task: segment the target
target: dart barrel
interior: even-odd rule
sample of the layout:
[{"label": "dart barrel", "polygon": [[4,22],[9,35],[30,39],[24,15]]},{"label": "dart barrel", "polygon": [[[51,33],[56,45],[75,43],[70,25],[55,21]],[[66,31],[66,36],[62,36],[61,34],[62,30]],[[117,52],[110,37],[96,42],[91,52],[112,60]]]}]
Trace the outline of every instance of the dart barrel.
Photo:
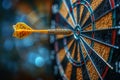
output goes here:
[{"label": "dart barrel", "polygon": [[57,35],[58,33],[58,35],[62,34],[63,35],[67,35],[72,34],[72,31],[68,29],[48,29],[48,34],[53,34]]}]

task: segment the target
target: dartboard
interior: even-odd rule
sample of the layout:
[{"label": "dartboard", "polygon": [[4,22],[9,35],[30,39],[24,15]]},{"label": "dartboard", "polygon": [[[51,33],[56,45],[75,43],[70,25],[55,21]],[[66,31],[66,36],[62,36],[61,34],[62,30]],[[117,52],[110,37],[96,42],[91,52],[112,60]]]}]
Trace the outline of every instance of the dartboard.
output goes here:
[{"label": "dartboard", "polygon": [[114,49],[118,50],[120,48],[119,47],[116,43],[118,33],[120,28],[117,23],[118,23],[119,16],[117,14],[117,9],[119,8],[120,2],[119,0],[54,0],[52,8],[52,13],[51,28],[63,29],[63,28],[72,30],[72,34],[68,35],[57,35],[51,36],[51,44],[54,44],[54,48],[56,55],[56,62],[60,76],[60,80],[93,80],[104,79],[105,76],[108,70],[109,69],[113,70],[113,68],[110,63],[112,58],[113,52]]}]

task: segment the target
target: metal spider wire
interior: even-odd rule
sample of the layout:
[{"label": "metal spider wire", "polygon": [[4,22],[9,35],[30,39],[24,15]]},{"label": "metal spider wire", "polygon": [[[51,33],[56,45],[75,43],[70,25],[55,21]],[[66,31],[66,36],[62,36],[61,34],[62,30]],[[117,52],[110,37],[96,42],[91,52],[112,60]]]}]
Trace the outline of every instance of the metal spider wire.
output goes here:
[{"label": "metal spider wire", "polygon": [[[118,26],[112,25],[114,26],[110,28],[100,29],[96,29],[95,24],[95,22],[109,13],[112,12],[117,9],[120,5],[119,3],[115,4],[113,0],[103,0],[98,7],[94,10],[93,11],[91,7],[90,3],[91,4],[93,0],[76,0],[73,4],[71,0],[63,0],[63,4],[64,3],[66,8],[67,8],[68,13],[65,19],[63,16],[63,15],[60,14],[60,12],[58,12],[55,14],[56,16],[55,20],[56,26],[60,26],[62,28],[67,28],[72,30],[73,32],[73,34],[69,36],[64,36],[64,37],[60,39],[56,39],[55,43],[60,44],[56,46],[54,46],[58,48],[57,52],[63,48],[65,49],[65,51],[66,55],[60,65],[59,58],[57,61],[59,68],[61,76],[62,75],[64,75],[63,78],[64,79],[66,80],[67,78],[64,72],[66,68],[68,62],[70,62],[73,66],[74,68],[79,67],[83,68],[82,69],[83,79],[91,79],[89,72],[87,69],[86,65],[86,61],[89,60],[91,61],[101,80],[104,78],[103,73],[104,69],[109,68],[113,69],[113,67],[106,61],[94,50],[93,45],[94,47],[94,42],[100,43],[100,44],[113,48],[118,49],[120,48],[116,45],[114,45],[115,41],[115,39],[114,38],[118,32],[120,28],[120,26]],[[76,28],[76,25],[79,25],[80,29],[80,34],[77,39],[74,36],[76,31],[75,30],[74,25]],[[85,6],[82,12],[82,16],[80,18],[80,10],[81,4]],[[88,56],[84,57],[82,50],[83,51],[81,47],[83,46]],[[90,14],[84,24],[83,21],[84,20],[86,15],[89,11]],[[80,61],[77,61],[77,57],[75,57],[77,55],[78,55],[77,49],[79,49]],[[74,8],[77,8],[77,19],[75,18],[75,14],[73,11]],[[75,49],[74,57],[72,57],[71,54],[73,50],[73,47],[75,47]],[[92,30],[84,30],[92,24]],[[68,20],[69,16],[72,21],[73,25],[69,24]],[[91,40],[91,44],[88,44],[84,38]],[[70,48],[69,49],[67,45],[73,40],[74,40],[70,46]],[[72,79],[72,75],[74,75],[74,79],[75,77],[75,75],[71,73],[71,77]],[[58,43],[63,42],[63,45]],[[105,37],[103,39],[104,34],[106,34]],[[76,72],[73,70],[72,68],[72,72]],[[58,57],[60,55],[57,55],[57,59]],[[101,34],[102,36],[100,36]],[[113,35],[114,37],[112,37]],[[109,5],[106,5],[107,4]],[[110,37],[107,37],[108,36]],[[112,41],[111,39],[112,38]],[[77,67],[74,67],[75,66]]]}]

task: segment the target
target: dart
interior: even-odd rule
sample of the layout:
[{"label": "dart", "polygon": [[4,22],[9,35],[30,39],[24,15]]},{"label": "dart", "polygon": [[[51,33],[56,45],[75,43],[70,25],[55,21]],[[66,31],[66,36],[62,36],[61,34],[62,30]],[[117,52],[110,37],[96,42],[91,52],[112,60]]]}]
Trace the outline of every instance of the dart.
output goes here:
[{"label": "dart", "polygon": [[28,36],[33,33],[47,34],[61,35],[68,35],[72,33],[72,31],[68,29],[47,29],[35,30],[30,27],[26,24],[22,22],[18,22],[15,26],[14,24],[13,27],[14,31],[13,36],[17,38],[22,39]]}]

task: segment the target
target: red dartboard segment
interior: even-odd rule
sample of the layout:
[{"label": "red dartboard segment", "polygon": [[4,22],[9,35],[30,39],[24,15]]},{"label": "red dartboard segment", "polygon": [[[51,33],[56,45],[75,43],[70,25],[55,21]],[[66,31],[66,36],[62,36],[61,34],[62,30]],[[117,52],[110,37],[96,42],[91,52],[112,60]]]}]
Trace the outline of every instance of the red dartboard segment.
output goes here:
[{"label": "red dartboard segment", "polygon": [[115,43],[116,37],[116,30],[113,30],[112,33],[112,45],[116,44]]},{"label": "red dartboard segment", "polygon": [[[56,27],[58,26],[62,28],[68,28],[72,27],[71,30],[72,28],[73,33],[71,39],[68,35],[67,39],[66,36],[63,36],[63,38],[61,42],[60,43],[58,39],[58,46],[64,45],[63,46],[62,52],[55,51],[58,52],[58,53],[56,58],[57,58],[58,67],[62,78],[64,80],[68,79],[68,80],[72,79],[71,80],[77,79],[75,80],[82,79],[80,80],[96,79],[96,80],[100,78],[102,80],[105,76],[107,73],[108,69],[113,69],[113,67],[107,61],[109,57],[107,56],[112,55],[109,53],[111,48],[118,48],[118,46],[112,43],[115,43],[116,36],[116,32],[113,30],[117,30],[111,28],[112,26],[112,15],[111,11],[115,8],[115,3],[114,5],[113,0],[105,0],[101,1],[97,0],[93,0],[89,2],[89,0],[83,1],[85,0],[76,0],[78,1],[69,0],[71,1],[65,0],[62,2],[61,3],[60,9],[57,13],[62,14],[60,18],[59,22],[56,21],[58,25]],[[81,54],[79,59],[76,57],[77,51],[72,49],[76,48],[80,48],[74,44],[80,44],[78,45],[82,47],[80,50],[79,54]],[[76,11],[79,18],[73,16],[73,15],[77,15],[72,11]],[[69,24],[69,27],[64,26],[62,23],[66,23]],[[85,23],[84,24],[83,20],[85,20],[86,16],[89,16]],[[78,73],[74,70],[78,69],[79,66],[79,73]],[[80,12],[82,9],[81,5],[83,6],[83,10],[80,15]],[[65,13],[64,8],[67,8],[67,13]],[[73,24],[71,27],[71,23],[74,23],[72,22],[77,23],[73,26]],[[70,42],[73,40],[74,40],[72,44],[70,46]],[[80,23],[81,19],[82,20],[82,26]],[[64,18],[64,14],[67,14],[66,18],[65,16]],[[101,7],[105,8],[102,10],[99,8],[103,8]],[[108,36],[110,36],[109,38],[105,38]],[[75,2],[73,3],[71,5],[71,2]],[[98,12],[99,10],[100,9],[101,12]],[[76,20],[77,20],[77,22],[73,22]],[[104,49],[106,50],[106,53],[103,52],[105,52]],[[86,13],[90,13],[89,15]],[[64,54],[65,52],[65,55],[61,55]],[[110,1],[110,6],[109,4]],[[65,5],[67,6],[62,6]],[[87,24],[90,23],[89,25]],[[57,37],[56,40],[57,42]],[[58,58],[61,57],[63,58]],[[61,9],[62,7],[62,11]],[[108,33],[109,31],[109,35]],[[111,40],[112,38],[112,42]]]},{"label": "red dartboard segment", "polygon": [[111,7],[112,8],[116,7],[115,6],[115,1],[113,0],[109,0]]},{"label": "red dartboard segment", "polygon": [[[116,37],[116,30],[113,30],[112,33],[112,45],[116,44],[115,43]],[[113,0],[109,0],[109,2],[111,6],[112,10],[115,6],[115,1]],[[106,66],[105,70],[102,75],[103,79],[104,78],[108,71],[109,67]]]}]

